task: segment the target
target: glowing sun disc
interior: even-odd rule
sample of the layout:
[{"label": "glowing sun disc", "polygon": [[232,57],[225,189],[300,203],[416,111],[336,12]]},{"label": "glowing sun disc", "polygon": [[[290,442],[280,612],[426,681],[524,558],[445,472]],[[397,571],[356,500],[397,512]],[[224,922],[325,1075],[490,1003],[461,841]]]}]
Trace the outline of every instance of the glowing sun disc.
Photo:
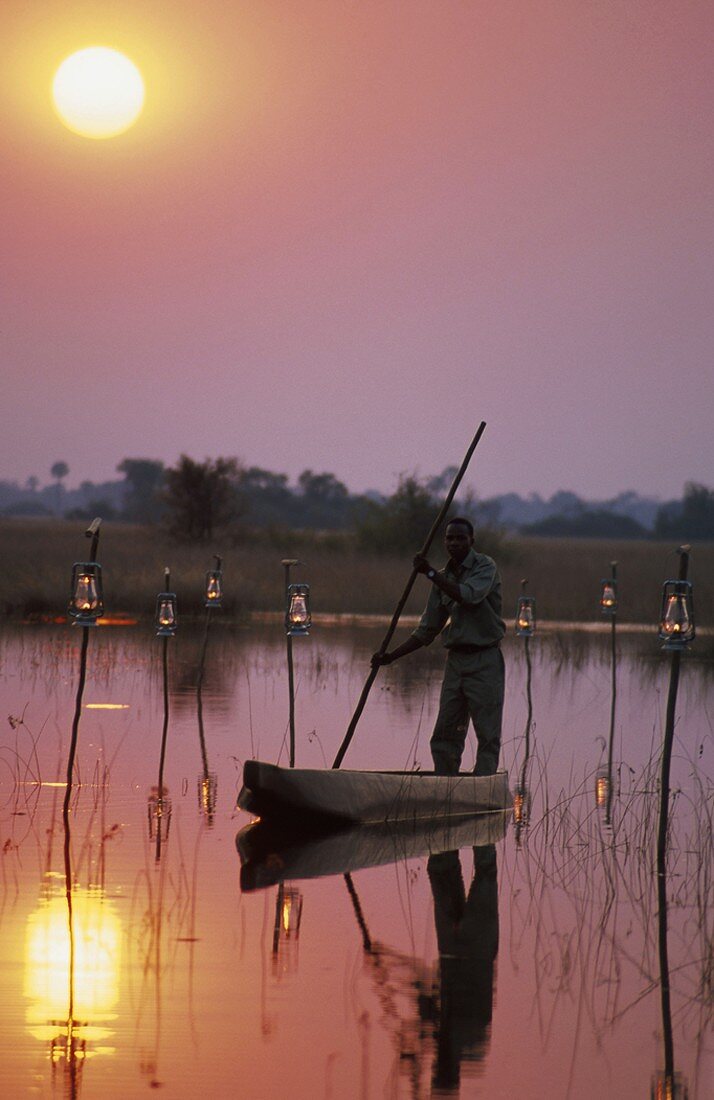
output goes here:
[{"label": "glowing sun disc", "polygon": [[58,68],[53,80],[52,91],[55,108],[63,123],[73,132],[89,138],[102,139],[121,134],[134,124],[143,107],[145,90],[142,77],[137,67],[128,57],[114,49],[96,46],[81,50],[67,57]]}]

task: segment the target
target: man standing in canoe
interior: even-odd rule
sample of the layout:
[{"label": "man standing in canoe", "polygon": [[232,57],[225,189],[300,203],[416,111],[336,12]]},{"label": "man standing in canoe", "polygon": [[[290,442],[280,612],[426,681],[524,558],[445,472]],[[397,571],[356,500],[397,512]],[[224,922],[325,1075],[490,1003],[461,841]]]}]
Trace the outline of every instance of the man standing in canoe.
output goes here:
[{"label": "man standing in canoe", "polygon": [[447,523],[444,542],[449,558],[444,570],[437,570],[420,554],[414,558],[413,567],[431,582],[432,588],[419,625],[404,643],[387,653],[372,655],[372,667],[386,665],[433,642],[442,631],[447,656],[438,715],[430,744],[436,774],[456,774],[459,770],[470,716],[474,726],[478,744],[475,775],[495,774],[498,764],[506,667],[498,644],[505,633],[505,624],[501,616],[501,582],[495,561],[474,549],[474,528],[468,519],[456,516]]}]

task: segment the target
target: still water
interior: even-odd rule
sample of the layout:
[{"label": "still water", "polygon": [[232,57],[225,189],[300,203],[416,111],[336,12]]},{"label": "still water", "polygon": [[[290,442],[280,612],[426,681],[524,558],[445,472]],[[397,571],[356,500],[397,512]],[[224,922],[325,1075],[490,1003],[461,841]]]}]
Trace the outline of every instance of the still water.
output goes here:
[{"label": "still water", "polygon": [[[279,626],[229,628],[216,621],[210,632],[200,709],[196,688],[203,629],[185,630],[169,642],[169,713],[163,774],[170,802],[157,817],[158,776],[164,717],[162,642],[141,626],[92,629],[76,757],[81,784],[73,790],[67,836],[62,810],[82,632],[68,627],[25,626],[0,633],[0,841],[2,848],[0,971],[3,1097],[134,1098],[158,1089],[168,1099],[429,1097],[648,1098],[669,1036],[675,1066],[692,1100],[714,1097],[714,915],[712,842],[714,677],[710,663],[684,659],[677,710],[667,888],[667,938],[672,1004],[663,1012],[655,855],[658,756],[664,725],[669,667],[650,638],[622,638],[619,647],[610,826],[596,800],[596,779],[608,756],[611,676],[608,643],[575,635],[533,639],[530,722],[523,642],[508,641],[503,761],[522,794],[516,815],[444,838],[396,837],[360,854],[355,836],[324,849],[295,846],[266,860],[244,831],[250,819],[234,807],[246,757],[287,763],[288,700],[285,642]],[[382,634],[370,627],[316,627],[311,637],[294,641],[298,766],[331,765]],[[357,768],[429,767],[428,741],[438,698],[442,656],[436,646],[380,673],[344,765]],[[71,941],[66,871],[71,875]]]}]

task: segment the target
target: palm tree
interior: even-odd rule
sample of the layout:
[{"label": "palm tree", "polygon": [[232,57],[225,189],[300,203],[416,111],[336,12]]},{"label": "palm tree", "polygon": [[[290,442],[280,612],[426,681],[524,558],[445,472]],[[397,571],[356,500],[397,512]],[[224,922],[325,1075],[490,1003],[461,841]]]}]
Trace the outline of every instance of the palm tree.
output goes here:
[{"label": "palm tree", "polygon": [[61,511],[61,503],[63,490],[62,479],[66,477],[69,472],[69,467],[65,461],[56,461],[51,468],[51,476],[56,479],[57,483],[56,492],[56,513],[59,515]]}]

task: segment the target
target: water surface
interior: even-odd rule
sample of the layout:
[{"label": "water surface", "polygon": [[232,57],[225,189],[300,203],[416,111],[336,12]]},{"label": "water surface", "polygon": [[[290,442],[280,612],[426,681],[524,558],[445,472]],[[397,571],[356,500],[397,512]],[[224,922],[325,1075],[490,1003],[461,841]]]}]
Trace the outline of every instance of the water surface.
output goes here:
[{"label": "water surface", "polygon": [[[3,845],[0,954],[3,1015],[2,1094],[14,1097],[138,1097],[157,1089],[172,1098],[367,1098],[447,1096],[616,1098],[648,1097],[653,1074],[664,1065],[664,1029],[671,1022],[675,1064],[695,1100],[710,1096],[714,1077],[712,863],[714,679],[706,663],[684,660],[677,711],[667,899],[671,1020],[663,1019],[654,846],[657,823],[657,759],[663,731],[669,666],[649,639],[623,639],[620,645],[611,827],[595,799],[596,774],[606,762],[610,712],[608,640],[567,637],[532,642],[532,713],[526,762],[526,670],[522,642],[508,642],[503,762],[524,794],[522,819],[484,832],[394,840],[383,865],[360,867],[353,840],[325,855],[299,849],[242,873],[236,838],[250,820],[234,808],[245,758],[286,762],[288,713],[285,641],[278,627],[228,628],[217,622],[210,633],[200,721],[195,686],[203,632],[184,630],[169,644],[170,707],[164,773],[167,792],[160,823],[156,816],[163,713],[162,644],[143,628],[99,628],[91,632],[77,759],[81,785],[73,788],[67,837],[62,814],[67,755],[75,702],[81,633],[68,627],[27,626],[0,633],[0,841]],[[297,765],[331,765],[381,637],[372,629],[332,627],[295,641]],[[442,656],[436,646],[380,673],[344,767],[429,768],[428,738],[436,713]]]}]

